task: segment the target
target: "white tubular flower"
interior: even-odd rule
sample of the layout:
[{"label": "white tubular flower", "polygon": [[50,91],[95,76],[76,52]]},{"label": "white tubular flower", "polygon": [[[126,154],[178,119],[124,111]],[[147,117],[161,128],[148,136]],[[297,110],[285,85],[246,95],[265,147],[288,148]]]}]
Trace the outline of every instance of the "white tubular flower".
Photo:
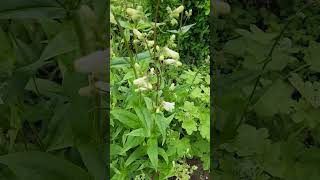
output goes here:
[{"label": "white tubular flower", "polygon": [[147,78],[146,76],[143,77],[139,78],[133,81],[133,84],[139,86],[144,86],[145,82],[146,84]]},{"label": "white tubular flower", "polygon": [[188,10],[190,11],[185,11],[186,16],[188,17],[192,16],[192,9]]},{"label": "white tubular flower", "polygon": [[179,61],[177,61],[176,64],[177,67],[182,65],[183,64]]},{"label": "white tubular flower", "polygon": [[175,106],[175,102],[169,102],[163,101],[162,104],[163,107],[166,111],[171,112],[172,112]]},{"label": "white tubular flower", "polygon": [[135,39],[134,38],[133,43],[137,45],[138,44],[140,43],[140,40]]},{"label": "white tubular flower", "polygon": [[155,75],[154,68],[151,68],[150,70],[150,74],[153,75]]},{"label": "white tubular flower", "polygon": [[165,62],[164,63],[168,65],[175,64],[176,62],[176,60],[172,59],[167,59],[163,61]]},{"label": "white tubular flower", "polygon": [[133,81],[133,84],[139,87],[138,88],[137,90],[140,91],[145,91],[151,89],[152,89],[152,85],[149,81],[148,83],[148,79],[147,76],[145,76],[140,78],[139,78]]},{"label": "white tubular flower", "polygon": [[153,46],[155,42],[153,40],[151,41],[147,41],[147,43],[148,47],[152,47]]},{"label": "white tubular flower", "polygon": [[143,35],[139,30],[135,29],[133,29],[133,31],[134,35],[138,37],[138,39],[142,40],[144,36]]},{"label": "white tubular flower", "polygon": [[181,5],[180,7],[179,5],[179,7],[172,11],[172,16],[176,18],[178,18],[181,12],[183,12],[184,8],[185,7]]},{"label": "white tubular flower", "polygon": [[160,51],[160,48],[157,44],[156,49],[158,51]]},{"label": "white tubular flower", "polygon": [[168,65],[175,65],[177,67],[182,65],[183,64],[179,61],[174,59],[168,59],[164,60],[164,63]]},{"label": "white tubular flower", "polygon": [[127,11],[127,13],[132,19],[136,19],[139,18],[140,14],[141,14],[140,11],[137,10],[132,8],[127,8],[126,13]]},{"label": "white tubular flower", "polygon": [[170,41],[175,41],[176,37],[174,34],[170,36]]},{"label": "white tubular flower", "polygon": [[168,48],[169,47],[164,47],[164,52],[167,57],[170,57],[177,60],[179,59],[179,53]]}]

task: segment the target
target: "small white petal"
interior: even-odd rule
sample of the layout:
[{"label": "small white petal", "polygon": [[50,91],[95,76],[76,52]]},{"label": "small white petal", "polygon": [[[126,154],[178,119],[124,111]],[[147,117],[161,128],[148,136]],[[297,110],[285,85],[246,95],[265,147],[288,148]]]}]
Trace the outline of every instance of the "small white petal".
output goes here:
[{"label": "small white petal", "polygon": [[175,64],[176,62],[176,60],[172,59],[167,59],[163,61],[165,62],[163,63],[170,65],[171,64]]},{"label": "small white petal", "polygon": [[167,102],[163,101],[162,105],[165,110],[171,112],[173,111],[171,110],[173,110],[175,106],[175,102],[170,103],[172,102]]}]

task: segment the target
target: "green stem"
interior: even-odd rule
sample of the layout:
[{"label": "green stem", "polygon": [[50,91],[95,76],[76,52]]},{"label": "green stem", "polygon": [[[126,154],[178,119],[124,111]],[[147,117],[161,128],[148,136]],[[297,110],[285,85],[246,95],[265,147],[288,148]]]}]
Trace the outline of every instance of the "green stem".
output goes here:
[{"label": "green stem", "polygon": [[[180,25],[179,29],[178,38],[178,42],[177,46],[178,50],[180,49],[180,45],[181,31],[183,24],[184,10],[182,13],[181,11],[181,16],[179,25]],[[182,5],[184,6],[184,0],[182,1]]]},{"label": "green stem", "polygon": [[128,42],[124,33],[124,31],[118,20],[118,19],[114,13],[114,18],[117,23],[118,26],[120,31],[121,36],[122,36],[129,54],[130,62],[132,68],[134,72],[135,77],[137,80],[138,76],[137,71],[134,65],[135,65],[135,61],[134,58],[133,53],[129,45],[129,42]]},{"label": "green stem", "polygon": [[[157,39],[157,27],[156,25],[158,21],[159,12],[160,4],[160,0],[157,0],[156,12],[155,16],[155,20],[154,24],[155,22],[154,33],[154,42],[155,40],[154,47],[154,60],[156,63],[156,55]],[[157,80],[156,91],[157,91],[156,96],[156,101],[155,99],[156,106],[157,108],[158,104],[160,91],[161,79],[161,70],[159,67],[157,74],[156,72],[157,76]],[[160,67],[162,67],[162,65],[160,61],[159,62]]]}]

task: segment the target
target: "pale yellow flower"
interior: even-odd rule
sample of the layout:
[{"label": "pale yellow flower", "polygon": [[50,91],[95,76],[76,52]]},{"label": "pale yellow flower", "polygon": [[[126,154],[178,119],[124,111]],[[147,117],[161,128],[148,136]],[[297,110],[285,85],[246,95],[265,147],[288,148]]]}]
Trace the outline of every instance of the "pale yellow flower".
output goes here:
[{"label": "pale yellow flower", "polygon": [[138,37],[138,39],[142,40],[144,37],[144,36],[139,30],[135,29],[133,29],[133,31],[134,35]]},{"label": "pale yellow flower", "polygon": [[170,57],[174,59],[179,59],[179,53],[175,51],[170,49],[171,48],[165,47],[163,48],[165,56]]},{"label": "pale yellow flower", "polygon": [[178,18],[181,12],[183,12],[184,8],[184,6],[180,5],[182,6],[180,6],[174,10],[172,11],[171,15],[176,18]]}]

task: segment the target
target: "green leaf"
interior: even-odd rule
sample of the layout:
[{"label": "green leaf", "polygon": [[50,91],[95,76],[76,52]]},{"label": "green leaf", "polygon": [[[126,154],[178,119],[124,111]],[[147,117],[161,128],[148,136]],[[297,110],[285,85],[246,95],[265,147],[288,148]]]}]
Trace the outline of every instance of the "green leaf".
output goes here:
[{"label": "green leaf", "polygon": [[95,180],[99,180],[104,179],[107,175],[106,160],[106,148],[105,144],[88,143],[86,144],[82,144],[78,145],[78,149],[81,155],[81,157],[85,165],[89,172],[94,178]]},{"label": "green leaf", "polygon": [[2,156],[0,156],[0,163],[7,165],[20,179],[24,179],[41,180],[45,179],[50,180],[64,179],[77,180],[89,180],[91,179],[89,175],[86,171],[75,165],[65,160],[56,157],[50,154],[42,152],[32,151],[24,152],[14,153]]},{"label": "green leaf", "polygon": [[184,119],[182,124],[182,128],[184,128],[187,132],[188,135],[190,135],[195,131],[197,131],[197,124],[195,120],[196,119],[190,118],[186,119]]},{"label": "green leaf", "polygon": [[40,94],[48,96],[52,96],[52,94],[57,94],[62,92],[63,90],[62,86],[52,81],[46,79],[34,78],[30,78],[30,79],[25,88],[25,90],[31,91],[35,93],[36,95],[39,91]]},{"label": "green leaf", "polygon": [[156,137],[151,137],[153,138],[149,138],[147,144],[147,153],[152,164],[156,171],[157,171],[158,167],[158,142]]},{"label": "green leaf", "polygon": [[158,114],[157,112],[156,116],[155,121],[158,128],[162,136],[162,144],[163,146],[166,139],[166,130],[169,124],[167,123],[166,122],[164,117],[163,114]]},{"label": "green leaf", "polygon": [[47,134],[44,140],[44,143],[45,141],[47,147],[47,151],[52,151],[69,147],[73,145],[73,137],[71,125],[67,118],[66,119],[66,114],[70,108],[70,104],[58,104],[54,111],[55,112],[53,116],[50,120],[48,125]]},{"label": "green leaf", "polygon": [[311,65],[310,69],[317,72],[320,72],[320,64],[319,60],[320,52],[320,43],[314,42],[316,41],[311,41],[307,50],[306,49],[306,54],[305,58],[304,58],[307,63]]},{"label": "green leaf", "polygon": [[201,136],[209,141],[210,141],[210,115],[209,111],[206,111],[200,114],[200,124],[199,129]]},{"label": "green leaf", "polygon": [[126,161],[125,164],[126,168],[128,166],[135,161],[141,157],[145,155],[146,155],[146,148],[142,146],[138,147],[133,153],[132,152]]},{"label": "green leaf", "polygon": [[158,151],[159,155],[163,157],[167,164],[168,164],[169,160],[168,156],[164,149],[160,147],[159,146]]},{"label": "green leaf", "polygon": [[122,150],[121,149],[121,154],[124,154],[125,153],[132,148],[136,147],[137,146],[141,145],[141,144],[144,140],[145,138],[144,137],[128,136],[127,140],[126,141]]},{"label": "green leaf", "polygon": [[42,53],[39,59],[39,61],[44,61],[46,60],[65,53],[70,52],[78,48],[78,44],[77,40],[76,35],[72,30],[66,30],[68,31],[64,31],[58,34],[51,40],[49,42],[47,46]]},{"label": "green leaf", "polygon": [[112,109],[110,112],[111,116],[112,115],[124,125],[129,127],[135,129],[139,127],[140,127],[139,122],[139,117],[134,114],[126,110],[122,109]]},{"label": "green leaf", "polygon": [[316,108],[320,107],[320,93],[319,88],[320,90],[320,84],[319,82],[315,82],[313,83],[309,81],[304,82],[302,78],[297,74],[296,73],[292,73],[290,78],[289,79],[290,83],[301,93],[302,97],[303,97],[315,108]]},{"label": "green leaf", "polygon": [[8,168],[2,168],[0,171],[0,179],[3,180],[19,180],[15,174]]},{"label": "green leaf", "polygon": [[136,107],[134,108],[136,113],[147,132],[148,136],[152,135],[151,134],[151,131],[152,127],[151,129],[153,122],[151,121],[153,121],[150,111],[145,107],[139,106],[141,107]]},{"label": "green leaf", "polygon": [[144,137],[148,137],[148,136],[145,129],[143,128],[138,128],[140,129],[136,129],[125,135],[129,136],[133,136]]},{"label": "green leaf", "polygon": [[255,127],[245,124],[244,124],[239,127],[238,131],[238,135],[236,138],[234,143],[221,145],[221,146],[230,152],[237,152],[238,155],[244,157],[242,156],[247,156],[259,154],[263,153],[266,146],[266,145],[270,144],[270,140],[266,138],[268,138],[269,137],[268,130],[264,128],[258,129],[258,131]]},{"label": "green leaf", "polygon": [[260,115],[265,116],[272,116],[278,113],[289,114],[296,103],[291,97],[292,91],[293,93],[293,88],[286,83],[281,80],[276,80],[274,83],[264,94],[258,101],[255,105],[254,108],[256,112]]},{"label": "green leaf", "polygon": [[188,25],[181,27],[180,33],[181,32],[183,34],[189,31],[191,27],[194,27],[192,26],[196,25],[196,23]]},{"label": "green leaf", "polygon": [[61,18],[66,16],[66,12],[63,8],[58,5],[56,1],[52,0],[44,0],[40,1],[36,0],[30,0],[26,1],[22,0],[13,0],[9,1],[6,1],[2,2],[0,9],[0,19],[26,19],[30,18],[34,19],[47,18]]}]

